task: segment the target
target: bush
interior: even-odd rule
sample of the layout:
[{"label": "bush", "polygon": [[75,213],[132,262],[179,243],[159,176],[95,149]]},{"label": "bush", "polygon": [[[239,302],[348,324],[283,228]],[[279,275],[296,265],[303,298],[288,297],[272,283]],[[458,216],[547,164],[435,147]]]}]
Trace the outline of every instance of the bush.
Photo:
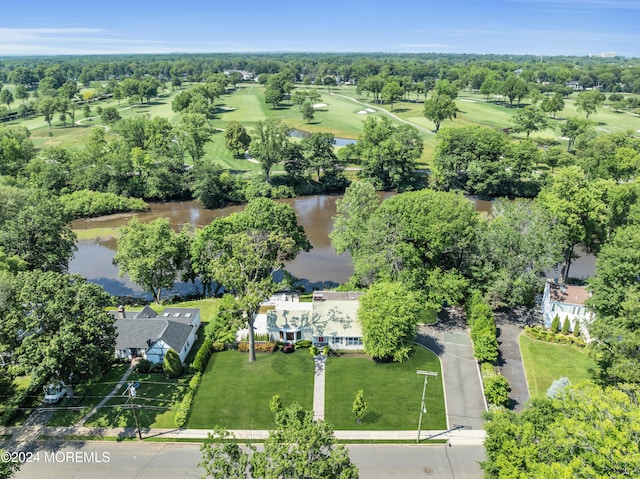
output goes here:
[{"label": "bush", "polygon": [[[254,345],[255,352],[261,352],[270,353],[276,351],[276,343],[272,341],[268,342],[255,342]],[[249,352],[249,341],[243,341],[238,344],[238,351],[243,352]]]},{"label": "bush", "polygon": [[561,334],[567,335],[569,332],[570,326],[570,322],[568,316],[564,319],[563,323],[561,332],[563,333]]},{"label": "bush", "polygon": [[568,335],[563,335],[558,333],[554,333],[548,330],[534,327],[525,327],[524,334],[528,337],[538,340],[553,343],[566,344],[582,348],[586,346],[585,342],[580,337]]},{"label": "bush", "polygon": [[151,370],[152,364],[149,360],[145,359],[140,359],[137,364],[136,367],[137,372],[145,374],[150,372]]},{"label": "bush", "polygon": [[282,349],[282,351],[285,353],[293,353],[294,351],[295,350],[293,345],[289,343],[285,343]]},{"label": "bush", "polygon": [[317,346],[313,345],[309,348],[309,350],[311,355],[314,356],[318,355],[319,351],[319,349]]},{"label": "bush", "polygon": [[325,356],[328,356],[330,352],[330,347],[327,345],[325,345],[322,350],[322,354]]},{"label": "bush", "polygon": [[170,378],[177,378],[182,374],[183,370],[183,366],[179,356],[177,352],[173,349],[169,349],[164,355],[163,368],[164,375]]},{"label": "bush", "polygon": [[205,340],[199,349],[193,361],[190,366],[190,370],[193,372],[199,372],[204,371],[207,365],[211,355],[213,351],[213,343],[206,339]]},{"label": "bush", "polygon": [[496,335],[497,332],[492,310],[489,304],[485,302],[479,291],[474,291],[471,296],[466,305],[467,319],[470,329],[470,333],[473,344],[475,357],[478,361],[495,363],[499,355],[499,347]]},{"label": "bush", "polygon": [[302,349],[311,347],[313,344],[311,340],[299,340],[301,341],[297,341],[294,346],[296,350],[297,349]]},{"label": "bush", "polygon": [[60,201],[64,208],[65,212],[69,214],[74,218],[87,217],[91,217],[122,212],[137,211],[148,211],[149,207],[142,199],[120,196],[113,193],[109,193],[97,192],[89,190],[80,190],[60,197]]},{"label": "bush", "polygon": [[184,427],[188,419],[190,413],[192,402],[202,377],[202,373],[198,372],[193,376],[189,382],[187,391],[180,404],[179,409],[175,417],[175,423],[177,427]]},{"label": "bush", "polygon": [[216,341],[212,343],[212,352],[221,352],[225,350],[225,344],[221,342],[217,341]]},{"label": "bush", "polygon": [[494,367],[488,363],[483,363],[481,366],[481,375],[486,399],[488,403],[497,406],[507,406],[509,402],[508,394],[510,390],[509,384],[506,378],[497,372],[496,372]]},{"label": "bush", "polygon": [[576,321],[574,325],[574,328],[573,333],[575,337],[579,337],[581,333],[580,332],[581,325],[579,319],[576,319]]},{"label": "bush", "polygon": [[559,331],[560,327],[560,319],[558,314],[556,314],[553,319],[550,326],[550,329],[552,333],[556,333]]}]

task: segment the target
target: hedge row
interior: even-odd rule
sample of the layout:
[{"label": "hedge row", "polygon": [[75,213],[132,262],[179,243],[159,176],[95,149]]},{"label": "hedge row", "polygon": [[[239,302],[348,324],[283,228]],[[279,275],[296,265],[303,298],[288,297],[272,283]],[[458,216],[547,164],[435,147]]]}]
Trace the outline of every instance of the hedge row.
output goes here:
[{"label": "hedge row", "polygon": [[524,334],[528,337],[538,340],[553,343],[566,344],[576,346],[581,348],[586,346],[585,341],[579,337],[557,333],[538,327],[525,327]]},{"label": "hedge row", "polygon": [[509,397],[508,395],[510,388],[508,381],[505,377],[495,370],[494,366],[488,363],[482,363],[481,368],[481,374],[485,396],[489,404],[496,406],[507,406],[509,402]]},{"label": "hedge row", "polygon": [[207,365],[213,351],[213,343],[206,338],[196,354],[194,359],[189,367],[192,372],[203,372]]},{"label": "hedge row", "polygon": [[179,409],[175,417],[175,423],[177,427],[183,427],[186,425],[190,412],[193,399],[202,377],[202,372],[199,371],[193,376],[189,382],[188,389],[180,404]]},{"label": "hedge row", "polygon": [[489,304],[485,302],[480,292],[475,291],[466,303],[467,321],[470,329],[470,333],[474,348],[474,355],[478,361],[483,362],[495,363],[499,355],[499,347],[497,339],[497,332],[492,310]]}]

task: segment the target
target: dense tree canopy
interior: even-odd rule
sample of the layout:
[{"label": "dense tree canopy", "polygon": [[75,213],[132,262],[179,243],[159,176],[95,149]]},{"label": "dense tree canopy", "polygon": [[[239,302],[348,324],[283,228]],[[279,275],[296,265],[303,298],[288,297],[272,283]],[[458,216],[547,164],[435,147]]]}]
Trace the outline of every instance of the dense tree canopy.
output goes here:
[{"label": "dense tree canopy", "polygon": [[352,464],[344,447],[337,445],[331,425],[323,421],[314,421],[312,413],[301,408],[297,402],[275,413],[276,428],[265,441],[262,452],[251,446],[241,448],[226,431],[220,430],[211,435],[202,447],[202,461],[199,466],[206,472],[203,478],[251,479],[269,479],[292,478],[319,479],[333,478],[340,479],[358,479],[358,471],[356,466]]},{"label": "dense tree canopy", "polygon": [[621,381],[640,383],[640,251],[638,247],[640,239],[640,224],[635,223],[617,230],[611,241],[604,245],[597,257],[595,275],[589,279],[589,288],[593,293],[588,302],[595,312],[595,320],[588,328],[595,340],[593,346],[601,372],[601,379],[607,383],[615,383]]},{"label": "dense tree canopy", "polygon": [[9,352],[13,360],[24,369],[25,374],[32,375],[32,384],[39,384],[46,380],[58,378],[68,382],[71,374],[74,382],[98,378],[111,362],[115,345],[115,332],[112,319],[104,308],[111,303],[110,298],[99,285],[94,284],[79,276],[50,272],[33,271],[0,276],[0,286],[2,290],[0,309],[3,319],[0,325],[0,346],[3,352]]},{"label": "dense tree canopy", "polygon": [[577,478],[618,479],[640,476],[640,450],[638,444],[638,424],[640,424],[639,390],[637,386],[608,387],[604,389],[589,383],[581,385],[570,386],[556,393],[554,397],[533,400],[521,413],[506,412],[492,412],[486,426],[487,435],[485,446],[487,459],[481,465],[487,479],[537,478]]}]

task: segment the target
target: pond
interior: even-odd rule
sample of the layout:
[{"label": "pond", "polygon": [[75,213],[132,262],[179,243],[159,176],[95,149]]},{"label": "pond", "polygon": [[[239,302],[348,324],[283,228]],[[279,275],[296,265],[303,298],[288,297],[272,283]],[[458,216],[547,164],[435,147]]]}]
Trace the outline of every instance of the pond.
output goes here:
[{"label": "pond", "polygon": [[[346,282],[353,273],[353,266],[349,253],[337,255],[331,246],[329,235],[332,229],[332,218],[336,213],[336,201],[341,195],[317,195],[281,200],[292,206],[313,247],[312,251],[300,253],[297,258],[286,266],[287,271],[301,280],[308,289],[334,287],[341,283]],[[77,241],[78,250],[69,265],[69,272],[78,273],[103,286],[109,294],[120,296],[152,297],[125,276],[119,277],[118,268],[111,263],[117,247],[116,240],[111,237]],[[77,220],[72,223],[72,229],[79,230],[97,228],[116,228],[125,224],[135,215],[144,223],[160,217],[168,218],[176,230],[188,222],[200,228],[204,227],[216,218],[243,210],[244,204],[217,209],[205,209],[193,200],[182,202],[151,203],[151,211],[144,213],[110,215],[96,218]],[[581,256],[571,265],[571,277],[584,278],[594,274],[594,257],[576,249],[576,253]],[[200,284],[176,283],[174,290],[165,292],[168,296],[173,293],[186,294],[199,291]],[[477,211],[489,212],[491,208],[491,202],[471,197]],[[380,193],[382,200],[391,196],[395,193]],[[558,276],[558,271],[551,271],[551,275]]]}]

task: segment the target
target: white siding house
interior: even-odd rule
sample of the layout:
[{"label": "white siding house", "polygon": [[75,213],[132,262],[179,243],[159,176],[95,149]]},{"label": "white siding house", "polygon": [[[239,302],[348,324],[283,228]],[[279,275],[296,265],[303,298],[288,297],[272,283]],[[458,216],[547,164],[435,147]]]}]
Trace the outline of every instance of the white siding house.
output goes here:
[{"label": "white siding house", "polygon": [[[262,305],[261,311],[256,317],[254,325],[256,334],[267,334],[271,340],[293,343],[300,340],[309,340],[318,346],[326,345],[335,350],[363,350],[362,333],[357,317],[360,293],[315,292],[313,302],[299,302],[295,296],[287,295],[274,296]],[[248,331],[245,329],[238,332],[238,339],[246,338]]]},{"label": "white siding house", "polygon": [[593,313],[588,310],[585,304],[586,300],[590,297],[590,293],[584,287],[559,283],[553,280],[547,280],[544,291],[542,303],[542,307],[543,319],[545,327],[550,327],[553,320],[556,315],[559,317],[561,326],[566,318],[569,318],[570,327],[570,331],[573,331],[576,323],[579,319],[580,325],[580,332],[584,339],[588,342],[590,339],[588,328],[594,317]]},{"label": "white siding house", "polygon": [[116,346],[116,356],[122,358],[143,357],[154,363],[161,363],[164,359],[164,354],[170,349],[175,349],[183,363],[197,338],[197,334],[201,321],[199,308],[167,308],[157,315],[150,307],[145,307],[141,312],[127,313],[122,306],[113,315],[116,319],[115,325],[117,333]]}]

